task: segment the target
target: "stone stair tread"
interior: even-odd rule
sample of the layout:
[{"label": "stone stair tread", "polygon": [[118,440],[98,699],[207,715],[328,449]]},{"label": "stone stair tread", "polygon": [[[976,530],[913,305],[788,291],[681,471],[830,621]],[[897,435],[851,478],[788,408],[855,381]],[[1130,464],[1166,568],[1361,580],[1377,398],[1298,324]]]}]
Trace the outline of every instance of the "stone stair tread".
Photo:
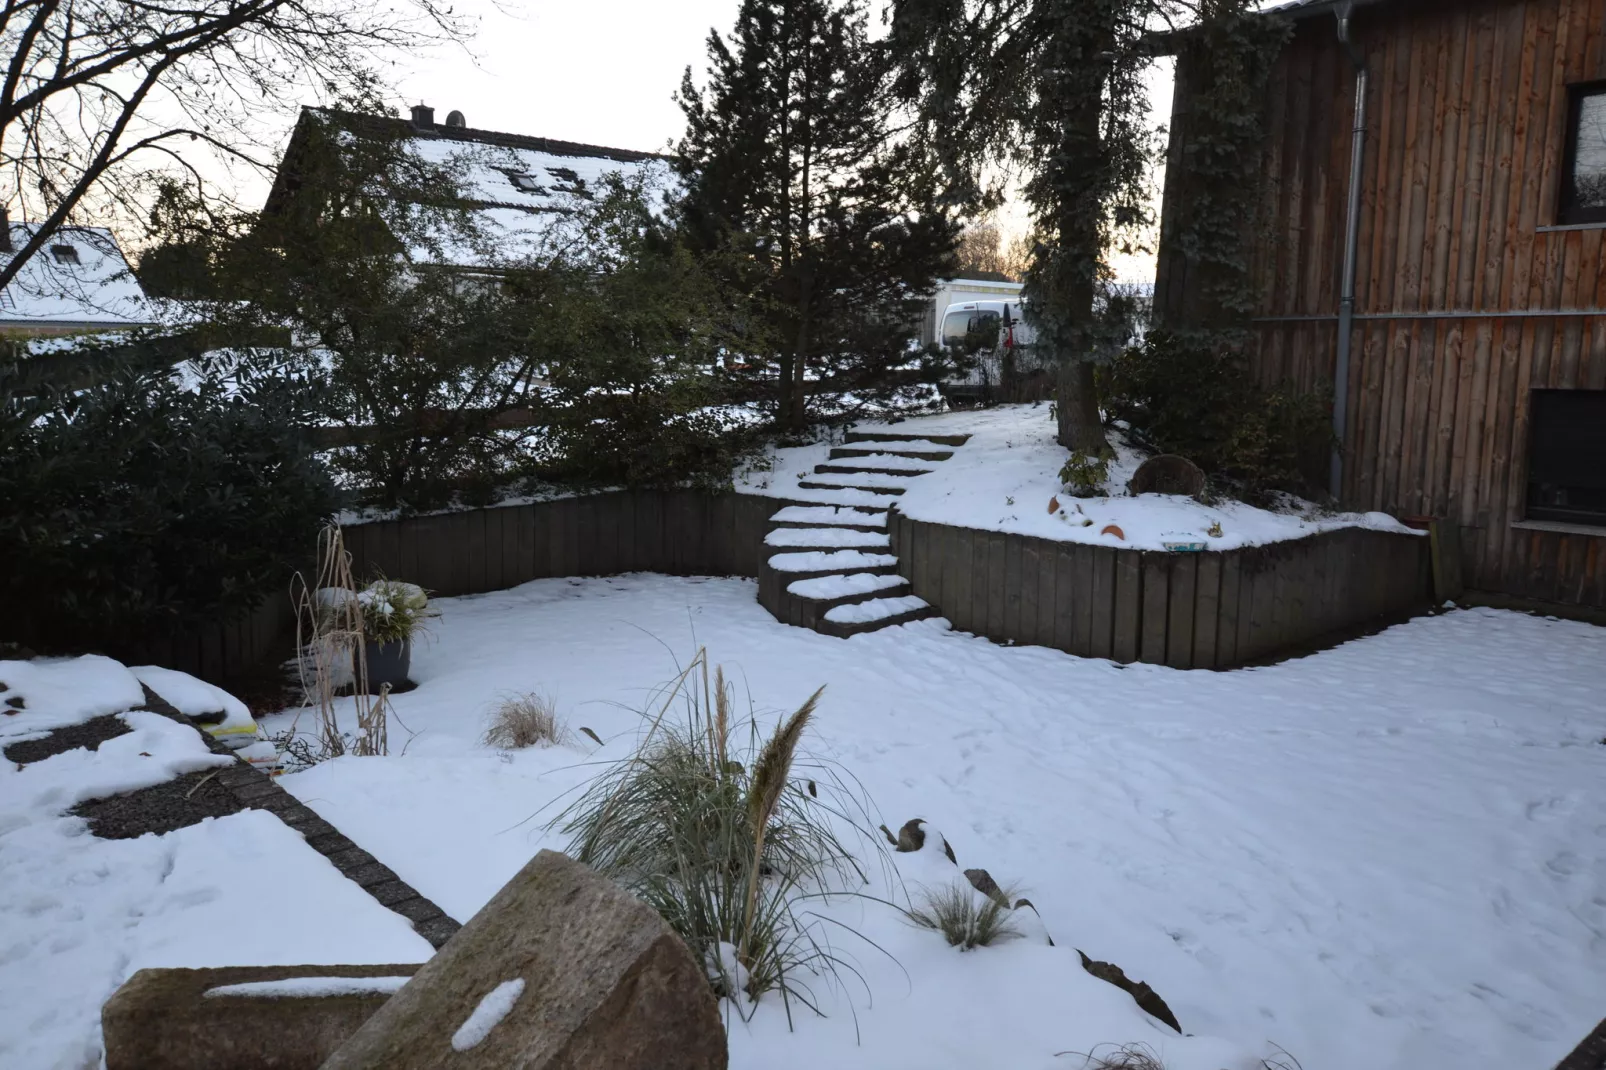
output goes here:
[{"label": "stone stair tread", "polygon": [[824,506],[786,506],[769,518],[771,523],[795,523],[816,526],[847,526],[885,528],[887,524],[888,514],[885,510],[870,512],[857,511],[851,507]]},{"label": "stone stair tread", "polygon": [[824,619],[833,623],[844,624],[862,624],[900,616],[913,612],[930,608],[927,602],[914,594],[890,598],[876,598],[834,607],[825,613]]},{"label": "stone stair tread", "polygon": [[[834,447],[828,456],[832,460],[881,456],[890,456],[930,462],[939,462],[953,457],[953,449],[938,446],[922,448],[920,444],[862,443],[855,445]],[[915,448],[901,448],[912,444]]]},{"label": "stone stair tread", "polygon": [[882,548],[890,546],[890,537],[887,533],[866,532],[847,527],[783,528],[772,529],[765,537],[765,545],[777,547],[843,548]]},{"label": "stone stair tread", "polygon": [[848,431],[844,437],[844,444],[853,445],[871,442],[925,443],[943,446],[961,446],[971,437],[967,434],[923,434],[877,430],[875,431]]},{"label": "stone stair tread", "polygon": [[896,499],[894,495],[888,492],[868,491],[857,488],[822,484],[814,485],[802,480],[785,494],[786,499],[799,504],[832,505],[848,508],[863,506],[885,511]]},{"label": "stone stair tread", "polygon": [[778,572],[824,572],[829,570],[846,571],[878,566],[896,566],[897,558],[891,555],[848,549],[831,551],[808,551],[777,554],[768,558],[768,566]]},{"label": "stone stair tread", "polygon": [[883,468],[878,464],[855,464],[851,461],[825,461],[814,466],[814,475],[830,474],[834,476],[868,476],[872,477],[885,476],[924,476],[932,469],[924,468]]},{"label": "stone stair tread", "polygon": [[799,482],[801,486],[810,483],[821,483],[829,486],[858,487],[874,486],[883,488],[888,491],[901,491],[907,488],[906,480],[914,478],[913,474],[887,475],[874,476],[854,473],[816,473]]},{"label": "stone stair tread", "polygon": [[933,470],[934,464],[940,463],[918,458],[902,456],[885,452],[872,452],[861,455],[840,458],[832,457],[826,463],[833,468],[842,465],[850,465],[856,468],[874,468],[892,471],[904,471],[914,474],[924,474]]},{"label": "stone stair tread", "polygon": [[[812,476],[797,483],[799,488],[811,490],[846,490],[894,497],[902,495],[905,491],[904,487],[877,483],[863,482],[850,483],[826,482],[831,479],[855,479],[851,476]],[[857,477],[861,479],[866,479],[871,477]]]},{"label": "stone stair tread", "polygon": [[896,574],[881,575],[861,572],[822,576],[812,579],[794,581],[787,586],[787,591],[794,596],[822,601],[864,595],[905,585],[908,581]]}]

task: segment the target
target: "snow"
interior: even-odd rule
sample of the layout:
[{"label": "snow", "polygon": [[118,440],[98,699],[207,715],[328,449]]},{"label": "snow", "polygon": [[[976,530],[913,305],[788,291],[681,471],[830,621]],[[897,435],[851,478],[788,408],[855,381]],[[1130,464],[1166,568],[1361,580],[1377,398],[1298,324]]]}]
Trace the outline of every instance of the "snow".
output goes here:
[{"label": "snow", "polygon": [[888,514],[884,511],[871,513],[857,511],[851,508],[842,508],[826,506],[789,506],[781,509],[769,519],[775,523],[791,522],[823,525],[844,524],[864,526],[886,527]]},{"label": "snow", "polygon": [[871,553],[854,550],[835,550],[776,554],[769,558],[769,563],[774,569],[784,572],[804,572],[851,569],[897,565],[897,558],[891,555]]},{"label": "snow", "polygon": [[900,585],[906,581],[898,575],[879,575],[867,573],[850,573],[852,574],[824,576],[812,579],[796,581],[788,585],[787,591],[799,597],[823,600],[862,594]]},{"label": "snow", "polygon": [[[1055,1054],[1144,1042],[1174,1070],[1252,1070],[1280,1043],[1309,1070],[1505,1070],[1552,1065],[1595,1024],[1606,979],[1606,747],[1606,629],[1491,610],[1450,611],[1277,666],[1219,673],[1081,659],[1043,648],[1002,646],[920,622],[841,640],[778,624],[756,604],[751,581],[636,576],[543,580],[506,591],[440,601],[435,637],[413,653],[417,690],[391,699],[414,736],[388,758],[341,758],[283,778],[282,784],[455,917],[466,920],[541,848],[565,845],[543,826],[602,762],[630,754],[652,693],[701,644],[769,720],[828,685],[804,746],[862,781],[877,820],[893,828],[918,815],[946,834],[962,867],[980,866],[1033,901],[1055,948],[1025,938],[963,954],[873,898],[814,900],[808,908],[828,918],[831,948],[863,975],[865,987],[807,978],[827,1018],[800,1011],[791,1032],[779,1001],[767,997],[749,1022],[728,1016],[735,1070],[956,1070],[977,1066],[1056,1070],[1081,1063]],[[497,753],[477,742],[483,713],[500,693],[550,692],[570,725],[591,727],[607,745]],[[1075,948],[1154,985],[1192,1036],[1178,1037],[1140,1013],[1127,995],[1081,971]],[[865,891],[900,903],[935,863],[889,854],[897,878]]]},{"label": "snow", "polygon": [[210,988],[203,994],[203,998],[251,997],[262,998],[310,998],[352,995],[393,994],[412,979],[408,976],[381,976],[357,977],[314,976],[232,984]]},{"label": "snow", "polygon": [[841,473],[827,472],[810,474],[806,477],[808,481],[835,487],[881,490],[901,490],[909,485],[907,481],[915,477],[876,473]]},{"label": "snow", "polygon": [[928,603],[916,596],[907,595],[893,598],[879,598],[833,607],[825,613],[825,619],[835,623],[863,623],[895,616],[927,607]]},{"label": "snow", "polygon": [[[0,762],[0,935],[0,1066],[22,1070],[93,1067],[101,1060],[99,1007],[134,971],[146,967],[408,962],[425,960],[432,950],[402,917],[386,910],[306,845],[304,838],[264,811],[249,811],[156,836],[110,841],[90,836],[84,819],[64,814],[79,801],[146,787],[182,773],[230,764],[234,758],[211,754],[195,730],[156,713],[132,711],[120,714],[132,731],[101,743],[95,751],[75,749],[23,766]],[[28,697],[27,709],[0,722],[1,732],[26,719],[36,728],[70,724],[144,702],[136,677],[110,658],[87,657],[0,663],[0,677]]]},{"label": "snow", "polygon": [[[1054,441],[1055,429],[1048,404],[1022,404],[912,418],[892,424],[857,424],[856,430],[873,434],[884,429],[913,434],[967,434],[972,437],[948,459],[932,466],[933,473],[908,480],[906,493],[897,499],[896,509],[912,519],[1056,540],[1144,550],[1165,550],[1167,542],[1203,542],[1214,551],[1294,539],[1347,526],[1417,534],[1384,513],[1321,514],[1303,502],[1288,511],[1272,511],[1229,500],[1206,506],[1183,496],[1152,494],[1129,496],[1124,488],[1144,456],[1119,441],[1106,486],[1112,495],[1077,500],[1064,490],[1057,476],[1070,453]],[[1123,537],[1102,533],[1109,524],[1119,528]],[[787,459],[796,466],[810,463],[805,455]],[[813,450],[822,461],[827,447],[805,447]],[[1221,536],[1209,534],[1219,522]]]},{"label": "snow", "polygon": [[135,666],[128,670],[154,692],[183,714],[194,717],[223,712],[225,716],[221,722],[204,726],[208,733],[236,750],[253,747],[260,753],[262,742],[258,740],[257,725],[245,704],[224,690],[184,672],[157,666]]},{"label": "snow", "polygon": [[0,743],[8,744],[22,738],[44,736],[48,731],[144,704],[144,694],[137,679],[119,662],[97,654],[74,658],[35,659],[30,661],[0,661],[0,703],[9,698],[21,697],[26,705],[21,711],[0,718]]},{"label": "snow", "polygon": [[779,528],[769,532],[764,540],[767,545],[779,547],[845,547],[890,546],[890,536],[885,533],[869,533],[846,528]]},{"label": "snow", "polygon": [[158,713],[131,711],[118,715],[132,730],[101,743],[96,750],[76,748],[18,768],[11,773],[0,796],[0,834],[30,822],[36,812],[68,808],[86,800],[120,794],[162,783],[182,774],[232,765],[236,758],[211,753],[197,731]]},{"label": "snow", "polygon": [[[131,327],[154,324],[160,317],[154,305],[148,301],[111,232],[103,227],[63,227],[49,237],[46,245],[26,262],[0,298],[0,324],[37,323],[66,325],[91,324],[101,327]],[[33,236],[35,223],[9,223],[12,250],[20,250]],[[51,250],[57,246],[70,247],[78,262],[59,261]],[[0,253],[0,262],[9,262],[14,253]]]},{"label": "snow", "polygon": [[917,473],[933,470],[941,462],[886,453],[874,453],[865,455],[836,458],[829,463],[852,467],[897,469],[908,470]]},{"label": "snow", "polygon": [[483,997],[479,1003],[451,1038],[451,1045],[454,1051],[461,1052],[470,1050],[482,1042],[489,1034],[511,1011],[524,990],[525,982],[523,978],[516,978],[501,983]]}]

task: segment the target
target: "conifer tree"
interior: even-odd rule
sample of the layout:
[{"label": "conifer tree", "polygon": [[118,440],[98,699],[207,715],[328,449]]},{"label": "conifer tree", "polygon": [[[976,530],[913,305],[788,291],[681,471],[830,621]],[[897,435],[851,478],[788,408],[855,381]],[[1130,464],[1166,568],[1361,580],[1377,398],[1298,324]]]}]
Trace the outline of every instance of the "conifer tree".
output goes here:
[{"label": "conifer tree", "polygon": [[[732,36],[709,35],[710,83],[699,92],[688,69],[679,98],[688,126],[677,156],[685,193],[679,209],[684,228],[700,250],[718,255],[752,297],[759,329],[749,332],[749,349],[777,369],[776,418],[781,425],[799,429],[807,419],[806,378],[815,377],[821,387],[876,395],[908,380],[909,342],[935,280],[952,271],[959,226],[940,201],[935,173],[913,143],[897,137],[888,52],[868,39],[864,0],[744,0]],[[926,379],[941,375],[940,361],[926,360],[921,367]]]}]

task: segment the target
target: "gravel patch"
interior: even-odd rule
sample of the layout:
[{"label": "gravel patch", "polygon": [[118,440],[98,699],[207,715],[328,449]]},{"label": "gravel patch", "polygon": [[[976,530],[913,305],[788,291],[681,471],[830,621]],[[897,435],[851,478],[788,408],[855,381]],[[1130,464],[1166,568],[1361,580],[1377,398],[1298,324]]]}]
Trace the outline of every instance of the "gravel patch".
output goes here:
[{"label": "gravel patch", "polygon": [[73,808],[70,813],[87,819],[92,834],[107,839],[136,838],[147,833],[161,834],[198,823],[206,818],[227,816],[246,808],[217,775],[218,769],[193,772],[154,786],[125,794],[87,801]]},{"label": "gravel patch", "polygon": [[80,747],[95,751],[103,742],[131,731],[128,725],[116,713],[102,716],[77,724],[55,729],[45,737],[13,743],[4,749],[4,758],[20,765],[26,765]]}]

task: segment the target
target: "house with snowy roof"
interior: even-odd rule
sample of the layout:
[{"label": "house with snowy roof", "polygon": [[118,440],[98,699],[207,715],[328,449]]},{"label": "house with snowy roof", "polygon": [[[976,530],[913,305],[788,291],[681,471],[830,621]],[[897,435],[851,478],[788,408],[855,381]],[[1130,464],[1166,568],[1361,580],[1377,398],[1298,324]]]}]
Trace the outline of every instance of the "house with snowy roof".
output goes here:
[{"label": "house with snowy roof", "polygon": [[[0,337],[18,338],[70,335],[134,329],[153,325],[158,318],[112,233],[105,228],[66,226],[51,235],[48,244],[21,266],[17,275],[0,292]],[[38,224],[9,221],[0,209],[0,262],[7,261],[32,238]]]},{"label": "house with snowy roof", "polygon": [[264,207],[265,214],[292,212],[319,168],[314,156],[333,144],[392,142],[422,164],[436,165],[452,174],[459,198],[474,211],[494,246],[490,251],[451,245],[411,250],[415,261],[479,271],[492,270],[515,263],[539,249],[553,222],[568,213],[575,199],[590,197],[611,173],[633,178],[645,172],[667,174],[666,158],[657,154],[469,127],[461,111],[450,111],[444,123],[436,123],[432,107],[419,103],[406,118],[313,107],[303,107]]}]

